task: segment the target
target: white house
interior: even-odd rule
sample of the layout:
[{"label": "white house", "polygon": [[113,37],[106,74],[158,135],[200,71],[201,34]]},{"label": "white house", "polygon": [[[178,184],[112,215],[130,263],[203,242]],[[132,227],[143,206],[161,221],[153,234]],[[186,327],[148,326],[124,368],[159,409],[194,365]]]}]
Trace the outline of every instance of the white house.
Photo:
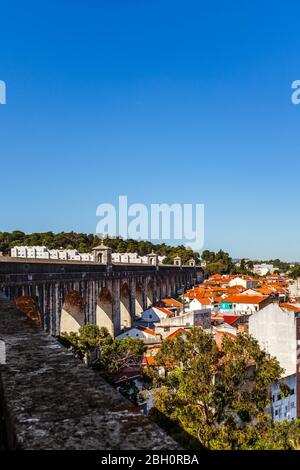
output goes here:
[{"label": "white house", "polygon": [[282,382],[288,386],[290,390],[288,395],[285,397],[283,396],[278,384],[273,384],[272,389],[272,417],[274,421],[293,420],[297,418],[297,405],[296,401],[297,393],[296,395],[297,385],[297,377],[296,373],[284,378],[279,382]]},{"label": "white house", "polygon": [[[291,383],[296,395],[294,398],[290,395],[287,399],[278,398],[279,392],[276,392],[276,387],[273,387],[273,395],[277,395],[273,400],[273,412],[274,419],[284,419],[284,417],[291,419],[294,417],[300,417],[300,410],[298,405],[300,396],[300,384],[295,382],[294,376],[300,368],[300,364],[297,363],[298,344],[300,344],[300,308],[291,304],[280,304],[276,302],[268,305],[261,310],[253,314],[249,319],[249,333],[255,337],[262,348],[266,350],[270,355],[276,357],[284,371],[282,378],[287,378],[287,381]],[[296,410],[291,410],[294,402]],[[281,411],[279,415],[279,410],[281,406]],[[278,413],[275,415],[276,409]]]},{"label": "white house", "polygon": [[190,303],[189,302],[189,307],[192,311],[196,311],[204,309],[213,309],[214,307],[214,301],[208,298],[199,298],[195,297],[197,298],[192,299]]},{"label": "white house", "polygon": [[151,307],[143,312],[142,315],[142,319],[143,321],[152,323],[161,321],[161,319],[171,317],[175,315],[167,309],[162,307]]},{"label": "white house", "polygon": [[258,341],[261,347],[277,358],[281,365],[285,370],[284,376],[294,375],[296,369],[296,355],[297,343],[296,334],[297,316],[300,312],[300,308],[292,306],[292,308],[280,306],[277,302],[273,302],[254,314],[249,319],[249,334],[253,335]]},{"label": "white house", "polygon": [[272,301],[269,296],[264,296],[259,294],[253,295],[248,295],[243,293],[243,294],[230,295],[222,300],[219,305],[219,309],[221,313],[228,313],[232,315],[250,315],[260,310]]},{"label": "white house", "polygon": [[16,246],[11,249],[11,257],[32,258],[45,259],[49,259],[50,257],[47,247],[43,246]]},{"label": "white house", "polygon": [[255,264],[253,268],[253,271],[257,274],[261,276],[264,276],[268,273],[273,273],[274,269],[274,268],[273,264],[269,264],[263,263],[261,264]]},{"label": "white house", "polygon": [[169,335],[175,331],[179,328],[189,328],[193,326],[201,326],[204,328],[211,328],[211,323],[210,319],[211,311],[210,309],[200,309],[202,310],[187,311],[183,314],[175,316],[162,318],[155,325],[155,331],[161,335],[164,338]]},{"label": "white house", "polygon": [[[139,253],[126,252],[128,253],[112,253],[112,261],[115,263],[122,263],[131,264],[129,263],[138,264],[148,264],[148,256],[141,256],[137,254]],[[158,260],[160,264],[166,256],[158,256]]]},{"label": "white house", "polygon": [[289,288],[288,289],[291,297],[297,298],[300,297],[300,277],[299,277],[295,280],[290,280],[289,284]]},{"label": "white house", "polygon": [[125,332],[122,333],[115,338],[120,339],[124,339],[129,337],[134,338],[138,338],[142,340],[147,344],[152,343],[158,343],[162,342],[160,336],[156,334],[153,330],[141,326],[137,326],[130,329]]},{"label": "white house", "polygon": [[241,277],[237,276],[235,277],[229,281],[228,285],[231,287],[231,286],[235,286],[237,285],[245,287],[246,289],[250,288],[254,288],[257,282],[253,279],[251,277],[245,276]]},{"label": "white house", "polygon": [[45,246],[16,246],[11,249],[11,257],[31,258],[36,259],[46,259],[63,260],[86,261],[93,261],[93,255],[89,253],[80,253],[75,249],[49,249]]}]

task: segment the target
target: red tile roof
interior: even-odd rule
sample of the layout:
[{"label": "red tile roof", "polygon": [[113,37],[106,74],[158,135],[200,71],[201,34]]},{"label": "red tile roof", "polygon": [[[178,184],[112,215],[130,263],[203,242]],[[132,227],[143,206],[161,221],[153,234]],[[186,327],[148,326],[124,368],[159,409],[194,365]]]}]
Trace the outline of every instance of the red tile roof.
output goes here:
[{"label": "red tile roof", "polygon": [[173,316],[173,313],[168,310],[168,309],[161,307],[154,307],[164,313],[168,316]]},{"label": "red tile roof", "polygon": [[224,315],[223,318],[224,322],[230,325],[234,324],[236,321],[240,319],[240,316],[236,315]]},{"label": "red tile roof", "polygon": [[153,335],[156,336],[155,332],[152,330],[148,328],[140,326],[138,326],[137,329],[147,334]]},{"label": "red tile roof", "polygon": [[256,295],[248,295],[239,294],[235,295],[232,295],[222,300],[225,302],[232,303],[257,304],[258,304],[268,299],[268,296]]},{"label": "red tile roof", "polygon": [[182,307],[182,303],[172,298],[164,298],[166,299],[161,299],[161,302],[167,307]]},{"label": "red tile roof", "polygon": [[172,333],[165,338],[168,339],[173,339],[179,334],[183,332],[185,332],[187,331],[183,328],[179,328]]},{"label": "red tile roof", "polygon": [[300,308],[294,305],[286,303],[281,303],[280,306],[282,308],[293,311],[296,313],[299,313],[300,312]]}]

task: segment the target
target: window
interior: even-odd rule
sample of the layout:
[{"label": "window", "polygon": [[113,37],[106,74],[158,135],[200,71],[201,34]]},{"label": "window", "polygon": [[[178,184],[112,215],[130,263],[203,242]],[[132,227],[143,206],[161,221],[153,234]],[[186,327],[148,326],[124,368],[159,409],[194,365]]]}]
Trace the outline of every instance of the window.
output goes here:
[{"label": "window", "polygon": [[293,387],[291,390],[290,388],[290,395],[294,395],[295,392]]},{"label": "window", "polygon": [[277,401],[281,400],[281,394],[278,394],[277,399]]},{"label": "window", "polygon": [[279,415],[278,414],[278,410],[275,410],[275,416]]},{"label": "window", "polygon": [[272,396],[272,400],[274,403],[275,399],[275,395]]},{"label": "window", "polygon": [[151,315],[150,313],[149,318],[152,319],[152,314]]}]

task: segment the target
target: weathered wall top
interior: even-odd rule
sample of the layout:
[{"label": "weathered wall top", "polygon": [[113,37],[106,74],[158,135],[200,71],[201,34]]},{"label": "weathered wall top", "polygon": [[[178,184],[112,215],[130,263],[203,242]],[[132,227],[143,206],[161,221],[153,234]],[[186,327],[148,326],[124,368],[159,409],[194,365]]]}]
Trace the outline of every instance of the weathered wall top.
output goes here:
[{"label": "weathered wall top", "polygon": [[78,361],[52,337],[39,329],[28,319],[4,298],[0,296],[0,340],[4,341],[6,348],[6,364],[0,364],[0,396],[6,424],[8,444],[9,448],[32,449],[164,449],[178,449],[177,444],[154,423],[140,414],[139,410],[130,403],[93,371],[89,369]]},{"label": "weathered wall top", "polygon": [[87,280],[92,279],[115,278],[127,276],[132,277],[143,275],[155,275],[159,272],[159,275],[173,275],[185,273],[193,274],[198,273],[204,274],[201,267],[165,265],[154,266],[147,264],[134,264],[114,263],[110,266],[89,262],[85,262],[53,260],[28,260],[6,257],[0,259],[0,283],[4,286],[11,285],[22,282],[30,281],[37,282],[50,281],[54,279],[58,280],[77,279],[83,279]]}]

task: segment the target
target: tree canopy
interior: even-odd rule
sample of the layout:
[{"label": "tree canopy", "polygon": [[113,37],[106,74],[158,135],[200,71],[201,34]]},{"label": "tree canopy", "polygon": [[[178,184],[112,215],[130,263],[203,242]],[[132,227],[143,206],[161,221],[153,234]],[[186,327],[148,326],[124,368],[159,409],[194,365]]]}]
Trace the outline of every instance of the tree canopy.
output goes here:
[{"label": "tree canopy", "polygon": [[77,357],[83,359],[90,355],[97,348],[99,352],[99,359],[96,364],[101,369],[108,372],[117,372],[123,368],[140,366],[142,361],[143,354],[145,350],[145,346],[142,340],[137,338],[113,339],[106,328],[91,324],[86,324],[80,328],[78,333],[74,332],[68,333],[62,333],[61,338],[61,342],[67,347],[72,349]]},{"label": "tree canopy", "polygon": [[[37,245],[46,246],[50,249],[76,249],[81,253],[91,252],[92,248],[99,245],[99,240],[98,235],[72,232],[61,232],[56,234],[51,231],[47,232],[27,234],[21,231],[14,231],[12,232],[0,232],[0,251],[5,254],[9,254],[12,247],[17,246],[33,246]],[[158,244],[153,244],[152,242],[145,240],[140,241],[131,239],[124,239],[120,237],[105,237],[104,241],[105,245],[111,247],[113,251],[117,253],[136,252],[141,256],[145,256],[153,251],[159,255],[168,257],[164,263],[173,264],[174,257],[181,256],[183,263],[187,263],[192,257],[197,261],[200,261],[199,253],[195,252],[189,248],[183,245],[175,246],[169,246],[164,243]]]},{"label": "tree canopy", "polygon": [[[157,374],[154,380],[156,405],[154,413],[174,422],[201,445],[209,449],[227,449],[292,448],[291,440],[296,446],[300,438],[299,424],[273,424],[266,410],[271,398],[270,389],[272,384],[278,382],[283,371],[277,360],[261,350],[256,340],[248,335],[239,333],[234,339],[225,335],[222,344],[218,348],[212,333],[195,326],[189,333],[183,333],[174,339],[164,341],[156,358],[159,365],[167,370],[164,378]],[[289,393],[285,387],[281,393]]]}]

